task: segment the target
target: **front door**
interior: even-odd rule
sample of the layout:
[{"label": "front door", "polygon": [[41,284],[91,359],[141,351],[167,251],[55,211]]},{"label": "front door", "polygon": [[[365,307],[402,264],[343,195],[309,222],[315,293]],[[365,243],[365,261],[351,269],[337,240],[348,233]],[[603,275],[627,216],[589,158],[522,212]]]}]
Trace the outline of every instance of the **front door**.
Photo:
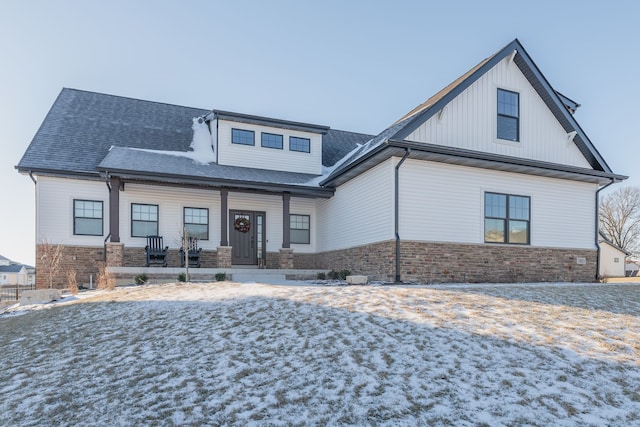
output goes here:
[{"label": "front door", "polygon": [[264,258],[265,241],[264,237],[265,233],[265,212],[230,210],[229,213],[230,218],[229,225],[229,229],[230,243],[232,247],[232,265],[262,265]]}]

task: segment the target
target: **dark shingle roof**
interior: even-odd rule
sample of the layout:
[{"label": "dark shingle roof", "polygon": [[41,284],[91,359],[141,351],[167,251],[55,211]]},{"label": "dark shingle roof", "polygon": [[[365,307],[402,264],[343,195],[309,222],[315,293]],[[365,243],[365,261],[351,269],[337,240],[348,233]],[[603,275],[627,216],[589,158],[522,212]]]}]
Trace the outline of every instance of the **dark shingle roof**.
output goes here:
[{"label": "dark shingle roof", "polygon": [[9,265],[0,265],[0,273],[16,273],[21,271],[23,267],[23,265],[19,264],[13,264]]},{"label": "dark shingle roof", "polygon": [[330,129],[325,136],[323,134],[323,145],[322,160],[323,166],[327,167],[332,166],[346,155],[355,149],[359,145],[357,144],[364,145],[375,136],[373,135]]},{"label": "dark shingle roof", "polygon": [[207,114],[210,110],[198,109],[64,88],[59,95],[27,150],[17,166],[20,171],[49,171],[96,174],[96,168],[112,146],[122,146],[151,149],[187,151],[192,141],[192,118]]}]

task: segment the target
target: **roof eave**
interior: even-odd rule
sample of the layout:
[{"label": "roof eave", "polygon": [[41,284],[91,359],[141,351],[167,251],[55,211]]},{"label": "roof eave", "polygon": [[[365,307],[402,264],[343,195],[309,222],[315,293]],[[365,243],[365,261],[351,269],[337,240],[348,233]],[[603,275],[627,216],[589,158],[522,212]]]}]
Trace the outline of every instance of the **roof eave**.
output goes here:
[{"label": "roof eave", "polygon": [[126,180],[146,181],[150,182],[180,184],[190,185],[204,187],[217,187],[232,188],[265,191],[276,193],[288,192],[294,194],[306,197],[329,198],[333,195],[335,190],[331,188],[327,188],[292,184],[270,183],[218,178],[188,177],[188,176],[173,174],[165,174],[159,175],[152,173],[148,173],[141,171],[134,171],[122,169],[101,167],[99,168],[104,174],[114,175]]}]

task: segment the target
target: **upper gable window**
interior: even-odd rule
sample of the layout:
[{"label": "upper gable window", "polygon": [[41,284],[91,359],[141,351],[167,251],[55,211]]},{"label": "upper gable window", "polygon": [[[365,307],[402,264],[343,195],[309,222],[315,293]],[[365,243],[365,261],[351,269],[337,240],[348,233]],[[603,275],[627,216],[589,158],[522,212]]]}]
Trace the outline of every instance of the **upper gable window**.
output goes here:
[{"label": "upper gable window", "polygon": [[247,145],[251,145],[251,146],[255,145],[255,135],[253,131],[238,129],[233,128],[232,131],[232,143],[236,144]]},{"label": "upper gable window", "polygon": [[497,94],[497,138],[512,141],[519,141],[519,95],[518,93],[501,89],[498,89]]},{"label": "upper gable window", "polygon": [[261,146],[263,147],[281,149],[283,148],[283,137],[282,135],[266,133],[261,133]]},{"label": "upper gable window", "polygon": [[296,151],[308,153],[310,152],[310,139],[290,136],[289,139],[289,151]]}]

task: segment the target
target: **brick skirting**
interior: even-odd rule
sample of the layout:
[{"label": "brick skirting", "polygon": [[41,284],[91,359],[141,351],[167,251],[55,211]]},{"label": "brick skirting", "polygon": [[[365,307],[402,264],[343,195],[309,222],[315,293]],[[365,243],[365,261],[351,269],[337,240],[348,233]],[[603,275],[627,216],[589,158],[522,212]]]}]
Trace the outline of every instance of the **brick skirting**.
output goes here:
[{"label": "brick skirting", "polygon": [[[598,253],[594,250],[543,248],[509,245],[483,245],[402,241],[400,247],[401,251],[401,281],[406,282],[432,283],[473,282],[488,282],[499,283],[561,281],[576,282],[594,282],[596,275],[596,258]],[[305,254],[295,254],[294,261],[295,268],[308,268],[342,270],[348,270],[355,274],[368,275],[370,280],[395,281],[395,241],[391,240],[363,246],[313,255]],[[579,258],[584,258],[584,264],[577,263]]]},{"label": "brick skirting", "polygon": [[[509,245],[482,245],[401,241],[401,281],[406,282],[426,283],[475,282],[549,282],[556,281],[579,282],[594,282],[596,275],[596,250],[562,249]],[[390,240],[362,246],[317,254],[286,253],[287,263],[292,254],[293,269],[305,269],[348,270],[355,274],[367,275],[370,280],[395,281],[395,242]],[[54,288],[67,288],[68,271],[75,268],[79,285],[88,283],[91,274],[95,285],[100,264],[105,260],[104,247],[62,246],[62,255],[61,267],[53,282]],[[146,263],[144,248],[124,248],[122,265],[126,267],[143,267]],[[41,245],[36,246],[36,288],[47,288],[48,284],[41,259]],[[218,268],[217,251],[203,250],[201,254],[201,268]],[[269,252],[266,258],[266,266],[273,269],[280,268],[281,254]],[[179,250],[169,249],[168,267],[180,267]],[[577,262],[583,258],[584,264]]]}]

